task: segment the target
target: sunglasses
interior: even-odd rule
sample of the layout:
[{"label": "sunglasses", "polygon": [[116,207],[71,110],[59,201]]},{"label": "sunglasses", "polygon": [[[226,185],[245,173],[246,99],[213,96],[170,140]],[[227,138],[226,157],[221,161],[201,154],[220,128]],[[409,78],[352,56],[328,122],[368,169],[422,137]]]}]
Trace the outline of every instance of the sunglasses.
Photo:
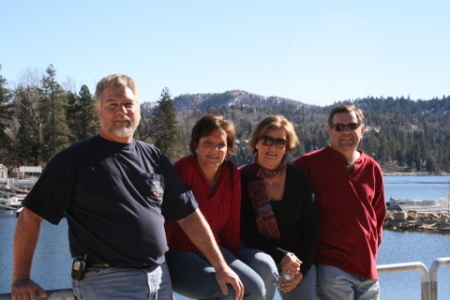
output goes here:
[{"label": "sunglasses", "polygon": [[285,148],[286,144],[287,144],[287,140],[280,138],[274,138],[270,136],[260,136],[259,139],[262,143],[263,145],[267,146],[271,146],[275,144],[276,147],[279,148]]},{"label": "sunglasses", "polygon": [[346,124],[338,123],[331,126],[338,132],[343,131],[347,128],[352,131],[358,129],[360,126],[360,124],[356,123],[352,123]]}]

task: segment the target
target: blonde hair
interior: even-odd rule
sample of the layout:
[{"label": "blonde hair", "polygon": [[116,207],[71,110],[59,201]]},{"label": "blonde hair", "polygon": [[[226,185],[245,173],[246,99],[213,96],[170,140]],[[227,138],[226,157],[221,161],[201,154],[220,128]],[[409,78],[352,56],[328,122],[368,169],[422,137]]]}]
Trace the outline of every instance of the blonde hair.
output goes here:
[{"label": "blonde hair", "polygon": [[284,117],[280,115],[270,115],[259,121],[256,125],[252,133],[249,141],[247,141],[248,146],[252,152],[253,156],[256,156],[257,152],[256,145],[258,142],[260,137],[271,131],[275,129],[283,129],[286,133],[286,138],[287,142],[285,150],[286,154],[294,151],[296,146],[299,142],[298,138],[293,125]]}]

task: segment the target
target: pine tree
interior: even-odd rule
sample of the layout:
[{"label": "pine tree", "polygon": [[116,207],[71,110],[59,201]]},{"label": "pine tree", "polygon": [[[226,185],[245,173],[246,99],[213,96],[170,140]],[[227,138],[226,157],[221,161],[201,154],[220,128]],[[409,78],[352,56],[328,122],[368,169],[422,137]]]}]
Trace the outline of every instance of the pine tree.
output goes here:
[{"label": "pine tree", "polygon": [[95,101],[87,86],[83,84],[78,95],[70,92],[67,95],[68,103],[66,111],[66,117],[68,126],[70,130],[70,134],[69,137],[70,143],[75,143],[89,138],[95,135],[98,131],[98,118],[95,109]]},{"label": "pine tree", "polygon": [[79,131],[79,126],[77,118],[78,114],[78,98],[76,94],[70,91],[67,94],[66,121],[68,126],[70,130],[68,138],[70,144],[74,144],[78,141],[77,134]]},{"label": "pine tree", "polygon": [[151,120],[152,127],[151,128],[151,135],[155,143],[155,146],[159,148],[172,162],[181,156],[181,150],[179,144],[179,135],[177,126],[175,105],[169,93],[169,89],[167,87],[162,90],[160,101],[158,99],[158,106],[156,107]]},{"label": "pine tree", "polygon": [[[10,118],[11,114],[10,110],[11,104],[10,102],[12,98],[12,94],[10,90],[6,87],[7,81],[0,73],[0,120],[4,120]],[[0,72],[2,68],[0,64]]]},{"label": "pine tree", "polygon": [[[12,95],[10,90],[6,86],[7,80],[0,74],[0,156],[4,160],[11,149],[11,141],[10,137],[6,133],[7,123],[11,119],[12,115],[12,107],[11,103]],[[2,161],[1,163],[6,163],[6,161]],[[0,72],[1,70],[1,64],[0,66]]]},{"label": "pine tree", "polygon": [[68,146],[68,141],[69,129],[66,123],[66,114],[65,107],[67,104],[66,92],[62,88],[56,80],[56,71],[51,64],[47,69],[42,81],[43,91],[43,97],[41,105],[41,110],[42,116],[46,116],[43,123],[43,159],[46,161],[58,152]]},{"label": "pine tree", "polygon": [[[10,119],[12,115],[11,110],[11,102],[12,96],[11,92],[6,86],[6,78],[4,78],[1,74],[0,76],[0,142],[2,137],[1,133],[2,134],[3,134],[6,127],[5,121]],[[2,70],[2,66],[0,64],[0,71]]]}]

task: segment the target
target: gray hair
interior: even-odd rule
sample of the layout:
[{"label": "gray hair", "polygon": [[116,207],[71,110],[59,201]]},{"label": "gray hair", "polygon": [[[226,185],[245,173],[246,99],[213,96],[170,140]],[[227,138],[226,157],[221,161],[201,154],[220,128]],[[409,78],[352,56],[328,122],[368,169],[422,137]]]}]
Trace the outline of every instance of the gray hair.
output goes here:
[{"label": "gray hair", "polygon": [[136,82],[131,77],[124,74],[116,73],[117,74],[112,74],[105,77],[99,81],[96,87],[95,97],[96,101],[96,108],[100,105],[101,100],[101,96],[105,89],[109,87],[117,88],[126,87],[130,88],[134,95],[136,101],[139,105],[139,89]]}]

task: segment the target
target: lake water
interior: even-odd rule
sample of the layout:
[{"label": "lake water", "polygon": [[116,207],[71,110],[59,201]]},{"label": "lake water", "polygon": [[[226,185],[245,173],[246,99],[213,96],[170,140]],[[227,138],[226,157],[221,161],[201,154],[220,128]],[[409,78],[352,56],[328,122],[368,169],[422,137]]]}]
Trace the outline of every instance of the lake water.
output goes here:
[{"label": "lake water", "polygon": [[[33,264],[32,277],[46,289],[53,289],[70,288],[70,271],[71,260],[69,254],[67,238],[67,224],[65,219],[56,227],[47,222],[43,223],[39,242],[37,247]],[[429,269],[434,259],[442,257],[450,257],[450,234],[414,232],[397,232],[385,230],[379,254],[378,264],[388,264],[420,261]],[[391,197],[399,198],[424,199],[439,199],[450,195],[450,176],[385,176],[386,201]],[[380,281],[383,300],[420,300],[420,275],[418,271],[407,271],[405,272],[380,274]],[[0,293],[8,293],[11,279],[12,265],[12,243],[16,221],[15,212],[0,210]],[[439,299],[450,299],[450,266],[442,266],[438,273],[438,291]],[[186,298],[177,296],[177,300],[185,300]]]}]

